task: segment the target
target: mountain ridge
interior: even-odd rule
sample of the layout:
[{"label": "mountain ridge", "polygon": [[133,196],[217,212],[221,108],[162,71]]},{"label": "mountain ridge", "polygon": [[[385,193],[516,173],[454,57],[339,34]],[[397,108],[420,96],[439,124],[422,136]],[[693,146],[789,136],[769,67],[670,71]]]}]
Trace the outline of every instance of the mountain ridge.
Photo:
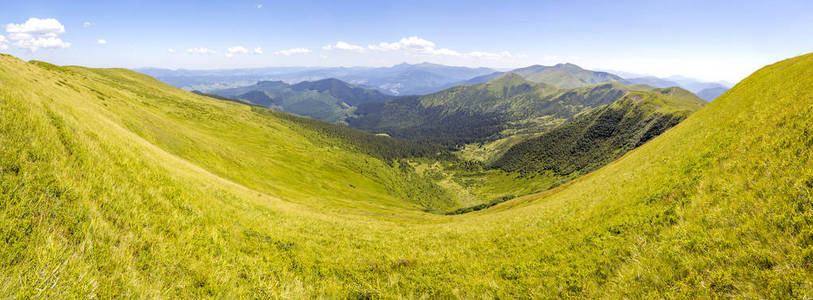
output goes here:
[{"label": "mountain ridge", "polygon": [[240,100],[281,111],[309,117],[333,123],[343,124],[346,117],[350,115],[355,106],[368,102],[384,102],[390,100],[393,96],[387,95],[377,91],[356,86],[334,78],[330,78],[314,81],[303,81],[296,84],[290,85],[282,81],[260,81],[253,85],[228,89],[211,91],[211,94]]},{"label": "mountain ridge", "polygon": [[314,81],[330,78],[335,78],[355,85],[373,89],[392,95],[426,94],[446,88],[449,84],[492,72],[489,68],[473,68],[458,66],[449,66],[429,63],[411,64],[404,63],[386,67],[279,67],[217,70],[173,70],[150,68],[136,69],[176,87],[188,90],[200,90],[204,92],[220,89],[231,88],[253,84],[259,81],[280,80],[293,84],[303,81]]},{"label": "mountain ridge", "polygon": [[[14,297],[88,297],[111,298],[125,294],[143,298],[250,297],[355,298],[474,298],[478,297],[513,298],[529,295],[545,298],[802,298],[811,296],[813,251],[812,228],[813,154],[813,53],[765,66],[675,126],[601,168],[542,193],[523,195],[475,212],[451,216],[425,213],[420,204],[440,200],[425,183],[405,162],[383,160],[355,151],[345,140],[312,130],[288,114],[209,98],[178,90],[143,74],[117,69],[92,69],[23,62],[0,54],[0,200],[0,274],[0,293]],[[503,179],[521,189],[516,177]]]},{"label": "mountain ridge", "polygon": [[703,106],[706,102],[694,96],[690,92],[683,90],[692,97],[673,97],[676,88],[651,91],[632,91],[612,103],[586,111],[556,127],[537,136],[518,143],[507,150],[491,166],[509,172],[518,172],[527,176],[538,173],[551,172],[561,176],[568,176],[572,174],[586,174],[617,159],[627,152],[638,147],[676,125]]}]

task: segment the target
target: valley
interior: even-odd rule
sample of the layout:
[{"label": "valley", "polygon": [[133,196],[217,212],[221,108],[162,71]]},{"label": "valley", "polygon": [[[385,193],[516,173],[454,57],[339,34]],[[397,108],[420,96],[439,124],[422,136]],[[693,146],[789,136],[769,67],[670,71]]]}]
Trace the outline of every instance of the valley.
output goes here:
[{"label": "valley", "polygon": [[[433,158],[428,160],[418,156],[400,158],[409,166],[416,167],[416,173],[434,184],[436,189],[444,191],[444,197],[451,194],[452,202],[444,207],[425,205],[424,210],[440,213],[469,209],[548,189],[608,163],[676,124],[706,103],[689,92],[677,87],[661,89],[640,85],[632,87],[616,82],[611,82],[570,89],[560,89],[549,84],[529,82],[523,76],[553,73],[547,78],[566,77],[562,81],[592,73],[571,64],[552,67],[538,66],[504,74],[486,83],[460,86],[423,96],[394,97],[351,85],[336,79],[327,79],[290,85],[280,82],[261,82],[252,86],[214,91],[216,97],[224,97],[276,110],[303,115],[367,131],[434,147],[445,154],[442,159]],[[622,130],[644,130],[636,134],[641,141],[611,142],[612,146],[602,147],[603,155],[593,151],[573,151],[574,158],[591,165],[564,172],[556,169],[571,163],[550,153],[542,157],[519,157],[530,141],[524,142],[548,131],[569,133],[590,130],[588,124],[563,123],[577,115],[620,101],[638,101],[625,99],[645,96],[647,100],[633,106],[641,109],[628,112],[635,118],[644,118],[656,105],[660,113],[654,118],[639,121],[647,124],[634,124],[627,120],[603,118],[609,127],[602,136],[587,135],[581,143],[592,143],[608,137],[630,139]],[[533,164],[539,161],[547,161],[546,167],[533,172],[507,167],[506,162],[518,160]],[[599,78],[622,79],[597,72]],[[545,150],[571,146],[546,145]],[[332,109],[332,113],[323,114],[325,108]],[[568,142],[553,140],[554,145]],[[620,127],[619,132],[613,132],[615,126]]]},{"label": "valley", "polygon": [[813,299],[813,38],[813,2],[801,0],[759,1],[369,1],[75,1],[29,0],[0,3],[0,299]]},{"label": "valley", "polygon": [[[619,94],[618,99],[578,112],[564,110],[575,117],[509,149],[504,154],[518,152],[519,163],[496,159],[497,170],[483,162],[462,160],[439,144],[374,135],[343,127],[183,91],[129,70],[62,67],[40,62],[26,62],[4,55],[0,59],[2,134],[0,165],[3,277],[1,293],[23,296],[92,294],[99,295],[264,297],[311,296],[394,297],[408,295],[445,297],[537,295],[541,297],[636,297],[650,294],[696,296],[805,294],[809,285],[808,251],[810,152],[811,103],[813,56],[805,54],[761,69],[707,106],[678,89],[621,90],[611,83],[604,91]],[[571,169],[550,168],[528,144],[560,142],[563,150],[586,142],[603,155],[586,164],[566,151],[553,159],[571,162]],[[473,95],[523,95],[527,92],[563,100],[558,89],[521,82],[472,89]],[[441,94],[424,102],[445,112],[489,112],[495,105],[487,100],[456,106]],[[519,96],[516,105],[539,105],[533,97]],[[563,140],[551,136],[581,130],[585,133]],[[457,210],[478,203],[486,209],[467,212]],[[570,107],[592,98],[576,94]],[[626,130],[606,137],[612,126]],[[58,270],[60,281],[52,283],[53,270]],[[522,166],[520,175],[512,175],[513,166]],[[521,109],[507,111],[521,116]]]}]

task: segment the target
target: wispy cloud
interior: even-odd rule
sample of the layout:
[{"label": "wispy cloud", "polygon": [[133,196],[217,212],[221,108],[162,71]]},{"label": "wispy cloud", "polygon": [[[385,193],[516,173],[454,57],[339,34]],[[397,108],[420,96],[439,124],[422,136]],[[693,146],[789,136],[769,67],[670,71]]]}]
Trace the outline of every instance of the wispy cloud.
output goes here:
[{"label": "wispy cloud", "polygon": [[291,49],[276,51],[272,54],[278,55],[282,55],[287,56],[299,54],[307,54],[313,52],[309,49],[305,48],[293,48]]},{"label": "wispy cloud", "polygon": [[261,47],[257,47],[251,50],[248,49],[242,46],[234,46],[226,49],[225,56],[228,57],[233,57],[234,55],[241,54],[251,54],[258,55],[263,54],[263,51]]},{"label": "wispy cloud", "polygon": [[8,39],[15,41],[14,46],[20,48],[27,49],[35,53],[38,49],[59,48],[68,48],[71,44],[60,39],[59,35],[65,33],[65,28],[58,20],[51,18],[46,19],[30,18],[25,23],[19,24],[10,23],[6,25],[6,32],[9,34]]},{"label": "wispy cloud", "polygon": [[85,29],[86,28],[90,27],[96,24],[93,23],[88,21],[84,21],[82,25]]},{"label": "wispy cloud", "polygon": [[515,56],[510,53],[511,52],[505,51],[496,52],[494,53],[490,52],[474,51],[475,52],[464,53],[463,56],[468,57],[478,58],[495,59],[505,58]]},{"label": "wispy cloud", "polygon": [[217,52],[213,50],[206,48],[201,47],[199,48],[191,48],[187,49],[187,52],[191,54],[205,55],[209,55],[216,54]]},{"label": "wispy cloud", "polygon": [[235,46],[227,49],[225,54],[227,58],[228,57],[231,57],[235,55],[236,54],[247,54],[250,52],[245,47],[241,46]]},{"label": "wispy cloud", "polygon": [[107,41],[103,39],[99,39],[98,41],[97,39],[97,43],[101,45],[103,45],[107,44]]},{"label": "wispy cloud", "polygon": [[389,43],[387,42],[382,42],[377,45],[371,45],[367,47],[372,50],[383,51],[408,50],[425,51],[434,50],[436,43],[414,36],[411,37],[406,37],[396,42]]},{"label": "wispy cloud", "polygon": [[363,52],[367,49],[364,47],[350,44],[342,41],[338,41],[337,43],[328,45],[322,47],[322,49],[327,50],[335,50],[333,49],[342,50],[355,51],[359,52]]},{"label": "wispy cloud", "polygon": [[258,4],[257,7],[259,9],[261,9],[263,6],[263,4]]},{"label": "wispy cloud", "polygon": [[361,53],[369,51],[385,52],[396,51],[402,51],[413,54],[432,56],[449,56],[466,58],[485,59],[498,59],[512,57],[512,54],[506,51],[494,52],[477,51],[469,52],[462,52],[446,48],[438,48],[434,42],[415,36],[406,37],[394,42],[383,42],[365,47],[360,46],[341,41],[334,44],[323,46],[322,49],[327,50],[341,50],[352,51]]}]

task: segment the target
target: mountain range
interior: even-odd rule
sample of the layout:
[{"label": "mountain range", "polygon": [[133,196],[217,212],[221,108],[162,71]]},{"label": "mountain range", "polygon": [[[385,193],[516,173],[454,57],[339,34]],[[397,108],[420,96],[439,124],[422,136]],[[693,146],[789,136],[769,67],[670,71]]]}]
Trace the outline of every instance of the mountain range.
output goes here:
[{"label": "mountain range", "polygon": [[[687,90],[606,82],[568,89],[509,73],[483,84],[458,86],[432,94],[357,104],[357,111],[372,104],[371,113],[417,107],[443,118],[500,112],[497,121],[519,116],[547,124],[547,116],[563,117],[507,151],[493,164],[463,159],[439,144],[378,135],[253,105],[219,99],[178,89],[144,74],[117,68],[100,69],[55,65],[0,55],[0,262],[0,294],[12,297],[81,298],[206,298],[522,298],[810,298],[813,281],[813,167],[813,53],[767,65],[706,105]],[[393,128],[411,128],[425,120],[389,119],[381,123]],[[329,83],[307,84],[302,90],[328,94]]]},{"label": "mountain range", "polygon": [[304,81],[291,85],[281,81],[260,81],[254,85],[220,90],[210,91],[209,93],[281,111],[309,117],[333,123],[344,124],[346,118],[352,114],[353,107],[363,103],[387,101],[394,97],[374,90],[357,87],[337,79],[330,78],[316,81]]},{"label": "mountain range", "polygon": [[[397,98],[388,102],[369,103],[361,104],[347,122],[352,127],[369,131],[386,133],[392,136],[411,139],[426,139],[453,145],[492,141],[518,134],[531,135],[542,132],[588,109],[612,103],[634,90],[653,90],[652,86],[632,87],[614,81],[591,85],[575,88],[559,88],[551,84],[529,81],[519,73],[509,72],[493,80],[480,84],[463,85],[420,97]],[[681,96],[697,98],[689,92],[678,88],[673,88],[682,91]]]},{"label": "mountain range", "polygon": [[259,81],[282,81],[292,84],[302,81],[315,81],[331,78],[338,79],[357,86],[377,90],[388,95],[423,95],[436,92],[459,85],[484,83],[497,78],[509,72],[518,73],[530,81],[546,83],[562,88],[574,88],[606,82],[615,81],[628,85],[645,84],[660,88],[676,86],[681,87],[699,95],[704,89],[703,98],[711,102],[721,90],[729,87],[719,83],[705,82],[678,76],[662,78],[620,72],[629,76],[623,78],[610,72],[586,70],[574,64],[564,63],[551,66],[534,65],[505,72],[500,72],[487,68],[478,68],[458,67],[427,63],[415,64],[404,63],[388,67],[337,67],[331,68],[309,67],[281,67],[221,70],[174,70],[151,68],[135,69],[179,88],[204,92],[252,85]]},{"label": "mountain range", "polygon": [[327,68],[305,67],[283,67],[248,69],[222,70],[173,70],[149,68],[136,70],[152,76],[174,86],[188,90],[197,90],[208,92],[213,90],[243,86],[253,84],[259,81],[284,81],[288,83],[297,83],[301,81],[314,81],[330,78],[336,78],[357,86],[373,89],[392,95],[417,95],[430,93],[450,87],[454,83],[478,76],[495,72],[492,68],[475,68],[448,66],[428,63],[414,64],[403,63],[389,67],[339,67]]},{"label": "mountain range", "polygon": [[655,87],[663,88],[667,87],[678,86],[690,91],[696,94],[707,101],[712,101],[729,89],[729,87],[721,83],[705,82],[690,78],[678,76],[673,76],[665,78],[661,78],[652,76],[645,76],[641,77],[632,77],[623,79],[630,84],[643,84]]}]

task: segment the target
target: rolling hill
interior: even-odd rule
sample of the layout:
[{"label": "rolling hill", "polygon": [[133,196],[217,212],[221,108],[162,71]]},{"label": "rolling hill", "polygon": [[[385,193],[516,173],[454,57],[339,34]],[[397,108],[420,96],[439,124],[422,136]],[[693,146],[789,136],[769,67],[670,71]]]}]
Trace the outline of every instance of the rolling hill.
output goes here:
[{"label": "rolling hill", "polygon": [[634,84],[643,84],[659,88],[663,88],[670,87],[680,86],[680,84],[674,81],[653,76],[646,76],[642,77],[637,77],[624,79],[628,82]]},{"label": "rolling hill", "polygon": [[352,107],[362,103],[373,102],[384,102],[389,100],[393,97],[373,90],[357,87],[337,79],[330,78],[311,82],[305,81],[292,85],[287,84],[281,81],[261,81],[253,85],[242,87],[211,91],[212,94],[239,100],[280,111],[313,118],[329,122],[342,124],[352,112]]},{"label": "rolling hill", "polygon": [[589,86],[613,81],[617,82],[624,83],[623,78],[606,72],[602,72],[587,70],[583,69],[576,65],[567,63],[550,66],[546,66],[536,65],[524,68],[516,69],[510,72],[521,75],[530,81],[549,84],[561,88],[573,88]]},{"label": "rolling hill", "polygon": [[[429,140],[451,145],[456,145],[497,140],[519,134],[531,134],[540,133],[559,124],[586,109],[611,103],[620,98],[630,91],[643,88],[626,86],[615,82],[610,82],[591,86],[569,89],[560,89],[548,84],[531,82],[517,73],[507,73],[498,78],[483,84],[457,86],[440,92],[420,97],[407,97],[395,99],[391,102],[362,104],[347,121],[351,127],[373,132],[383,132],[392,136],[417,140]],[[695,97],[690,92],[682,91],[681,97]],[[651,90],[651,86],[642,89]]]},{"label": "rolling hill", "polygon": [[540,135],[521,142],[508,149],[492,166],[508,172],[517,172],[527,175],[550,172],[560,176],[567,176],[573,174],[585,174],[605,165],[678,124],[692,113],[704,106],[705,101],[684,90],[686,94],[694,98],[666,96],[674,93],[677,88],[655,91],[633,91],[612,103],[589,110]]},{"label": "rolling hill", "polygon": [[424,213],[422,203],[444,206],[444,196],[400,160],[379,158],[366,142],[331,136],[285,114],[192,94],[128,70],[61,67],[0,56],[0,251],[0,294],[11,297],[278,298],[516,298],[520,297],[619,298],[810,298],[813,294],[813,200],[813,138],[813,53],[767,66],[664,133],[601,168],[551,190],[514,199],[477,212],[451,216]]},{"label": "rolling hill", "polygon": [[563,63],[552,66],[534,65],[505,72],[496,72],[475,77],[457,83],[451,86],[459,85],[480,84],[491,81],[507,74],[517,74],[530,81],[539,83],[543,83],[565,89],[590,86],[602,83],[616,82],[628,84],[629,82],[618,76],[610,73],[597,71],[586,70],[576,65],[569,63]]},{"label": "rolling hill", "polygon": [[714,100],[728,90],[728,87],[718,83],[703,82],[690,78],[675,76],[665,79],[652,76],[625,79],[628,82],[634,84],[643,84],[659,88],[676,87],[681,87],[694,93],[699,97],[709,102]]}]

